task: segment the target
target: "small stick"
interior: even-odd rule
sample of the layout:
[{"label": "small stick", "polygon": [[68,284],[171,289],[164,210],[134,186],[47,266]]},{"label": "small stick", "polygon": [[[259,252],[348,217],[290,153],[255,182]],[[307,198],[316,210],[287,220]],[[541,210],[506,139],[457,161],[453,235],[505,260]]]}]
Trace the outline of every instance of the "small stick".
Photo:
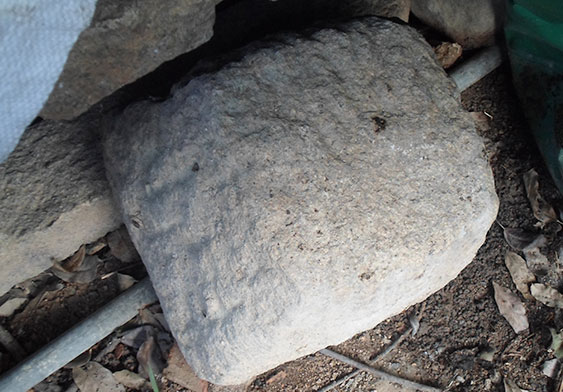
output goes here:
[{"label": "small stick", "polygon": [[410,327],[404,331],[395,341],[388,346],[385,350],[371,358],[370,357],[370,362],[376,362],[381,359],[387,355],[397,347],[412,331],[412,327]]},{"label": "small stick", "polygon": [[352,378],[358,374],[363,370],[357,369],[354,370],[354,371],[338,379],[327,385],[318,391],[319,392],[327,392],[338,386],[351,378]]},{"label": "small stick", "polygon": [[402,385],[402,386],[420,390],[426,392],[442,392],[442,390],[437,388],[422,384],[411,381],[385,372],[371,367],[363,363],[354,360],[348,357],[328,349],[321,349],[320,353],[331,357],[363,371],[370,373],[384,380]]}]

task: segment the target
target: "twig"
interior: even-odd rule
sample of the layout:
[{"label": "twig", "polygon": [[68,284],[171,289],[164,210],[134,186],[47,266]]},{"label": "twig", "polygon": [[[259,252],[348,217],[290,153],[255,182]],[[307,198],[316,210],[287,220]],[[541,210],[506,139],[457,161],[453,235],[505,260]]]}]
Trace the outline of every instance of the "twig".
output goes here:
[{"label": "twig", "polygon": [[411,381],[385,372],[371,367],[363,363],[359,362],[341,354],[335,352],[329,349],[321,349],[320,353],[331,357],[363,371],[369,372],[377,377],[387,381],[399,384],[403,386],[426,392],[442,392],[442,390],[437,388],[422,384]]},{"label": "twig", "polygon": [[410,327],[404,331],[397,339],[388,346],[385,350],[371,358],[370,357],[370,362],[374,362],[374,363],[381,359],[387,355],[397,347],[412,331],[412,327]]},{"label": "twig", "polygon": [[319,392],[327,392],[338,386],[353,377],[362,372],[363,371],[359,369],[355,369],[354,371],[338,379],[327,385],[318,391]]},{"label": "twig", "polygon": [[[370,358],[369,362],[374,363],[383,358],[396,348],[413,330],[413,327],[411,327],[406,330],[392,343],[388,346],[385,350],[371,358]],[[353,377],[360,373],[363,370],[357,369],[352,372],[336,380],[319,390],[319,392],[327,392],[338,386]],[[422,303],[416,319],[421,320],[425,310],[426,303]]]},{"label": "twig", "polygon": [[24,359],[27,355],[24,349],[15,338],[11,335],[9,331],[4,328],[5,327],[0,326],[0,344],[5,347],[5,348],[12,356],[18,362]]}]

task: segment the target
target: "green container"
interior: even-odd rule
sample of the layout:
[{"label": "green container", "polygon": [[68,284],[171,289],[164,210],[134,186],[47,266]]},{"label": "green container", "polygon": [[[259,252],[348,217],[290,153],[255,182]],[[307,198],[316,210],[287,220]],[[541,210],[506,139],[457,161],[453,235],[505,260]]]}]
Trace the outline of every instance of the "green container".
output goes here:
[{"label": "green container", "polygon": [[506,28],[505,33],[514,82],[522,107],[544,159],[559,190],[563,193],[563,0],[508,0]]}]

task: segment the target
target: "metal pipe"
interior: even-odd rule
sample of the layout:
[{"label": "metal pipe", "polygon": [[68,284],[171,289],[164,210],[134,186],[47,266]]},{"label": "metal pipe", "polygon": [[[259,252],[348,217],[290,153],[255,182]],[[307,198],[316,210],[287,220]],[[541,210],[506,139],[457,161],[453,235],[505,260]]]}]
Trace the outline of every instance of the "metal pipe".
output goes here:
[{"label": "metal pipe", "polygon": [[158,300],[149,279],[146,278],[134,286],[50,343],[14,367],[0,378],[0,391],[13,392],[25,392],[65,365],[113,332],[119,326],[133,318],[141,308]]},{"label": "metal pipe", "polygon": [[498,46],[495,46],[484,49],[464,63],[454,69],[449,75],[457,86],[459,91],[462,92],[477,82],[498,67],[502,62],[502,56],[500,48]]}]

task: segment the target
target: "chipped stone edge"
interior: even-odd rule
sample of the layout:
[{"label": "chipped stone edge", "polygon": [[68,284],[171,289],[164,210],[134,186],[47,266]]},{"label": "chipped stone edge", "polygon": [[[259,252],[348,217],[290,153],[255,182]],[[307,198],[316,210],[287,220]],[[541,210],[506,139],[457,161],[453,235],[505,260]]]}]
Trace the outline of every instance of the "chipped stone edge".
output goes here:
[{"label": "chipped stone edge", "polygon": [[[0,263],[2,267],[3,277],[9,277],[8,281],[0,281],[0,295],[4,294],[14,285],[51,267],[54,259],[59,260],[66,258],[78,249],[82,244],[94,241],[120,226],[123,220],[109,193],[96,198],[89,202],[80,204],[71,210],[61,214],[53,224],[43,230],[31,232],[21,237],[10,236],[0,232]],[[29,264],[25,261],[32,258],[37,259],[37,261],[25,269],[21,266]]]}]

